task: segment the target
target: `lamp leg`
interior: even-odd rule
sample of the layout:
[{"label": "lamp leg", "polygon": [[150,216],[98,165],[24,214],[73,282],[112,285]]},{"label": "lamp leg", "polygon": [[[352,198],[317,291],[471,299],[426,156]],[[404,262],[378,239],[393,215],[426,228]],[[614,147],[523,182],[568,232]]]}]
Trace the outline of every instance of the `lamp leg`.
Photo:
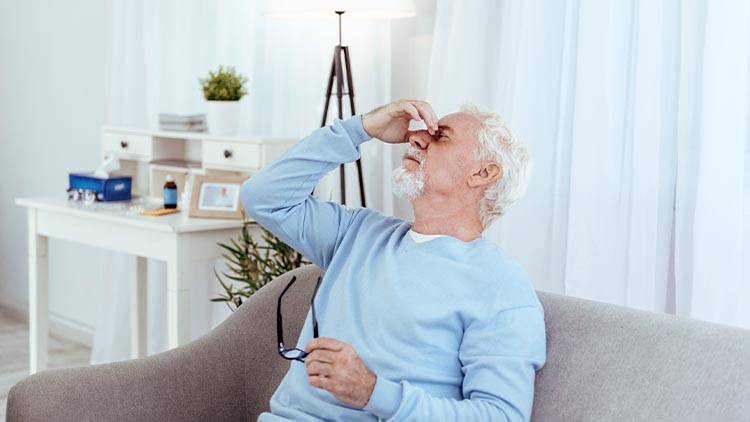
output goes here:
[{"label": "lamp leg", "polygon": [[[339,119],[343,119],[343,94],[348,95],[351,115],[356,115],[354,100],[354,94],[353,81],[348,46],[343,46],[337,45],[334,50],[334,55],[329,76],[324,110],[321,122],[321,128],[326,125],[327,118],[333,87],[333,80],[336,79],[337,92],[336,93]],[[356,161],[359,183],[360,198],[362,207],[366,207],[366,203],[361,160],[359,157]],[[339,168],[340,178],[341,203],[346,206],[346,188],[345,167],[342,163]],[[344,68],[346,72],[346,77],[344,77]],[[342,52],[343,54],[343,65],[342,62]]]},{"label": "lamp leg", "polygon": [[351,116],[357,115],[356,114],[354,102],[354,92],[353,81],[351,71],[350,60],[348,46],[343,47],[346,72],[347,77],[346,82],[347,80],[348,91],[347,89],[350,105]]},{"label": "lamp leg", "polygon": [[[347,80],[346,78],[348,97],[349,97],[351,116],[356,115],[354,100],[354,90],[348,46],[341,48],[343,49]],[[361,159],[357,158],[356,163],[358,174],[360,197],[362,207],[366,207],[365,191],[364,186]]]},{"label": "lamp leg", "polygon": [[[342,102],[344,90],[344,85],[343,72],[341,60],[342,46],[336,46],[335,49],[334,60],[336,81],[337,85],[337,92],[338,118],[343,120],[343,109]],[[343,162],[340,167],[340,178],[341,200],[342,204],[346,205],[346,194],[345,167]]]},{"label": "lamp leg", "polygon": [[361,160],[357,158],[356,163],[358,174],[359,183],[360,197],[362,207],[366,207],[365,193],[364,189],[363,178],[362,167]]},{"label": "lamp leg", "polygon": [[334,57],[334,61],[336,69],[337,90],[337,94],[338,114],[339,119],[343,119],[343,110],[342,101],[344,93],[344,83],[345,83],[343,70],[341,60],[342,47],[337,46]]}]

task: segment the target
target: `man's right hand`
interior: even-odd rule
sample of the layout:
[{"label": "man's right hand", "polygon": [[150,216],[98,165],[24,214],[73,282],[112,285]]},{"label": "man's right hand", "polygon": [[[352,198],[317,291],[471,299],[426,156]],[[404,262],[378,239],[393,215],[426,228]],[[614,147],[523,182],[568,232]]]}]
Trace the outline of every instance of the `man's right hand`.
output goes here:
[{"label": "man's right hand", "polygon": [[424,121],[430,134],[434,135],[438,129],[438,117],[428,102],[413,100],[400,100],[395,102],[379,107],[369,112],[362,116],[363,127],[368,134],[373,137],[389,143],[401,143],[408,142],[409,130],[409,124],[411,120]]}]

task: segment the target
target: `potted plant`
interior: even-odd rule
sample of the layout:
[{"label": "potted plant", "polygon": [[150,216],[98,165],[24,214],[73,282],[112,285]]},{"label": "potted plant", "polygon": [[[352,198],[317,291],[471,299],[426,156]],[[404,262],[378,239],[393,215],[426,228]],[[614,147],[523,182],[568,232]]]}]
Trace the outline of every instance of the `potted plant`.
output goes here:
[{"label": "potted plant", "polygon": [[[223,288],[226,294],[221,294],[216,298],[210,300],[213,302],[225,302],[232,311],[236,310],[244,301],[262,287],[275,278],[287,272],[311,262],[257,223],[253,221],[246,221],[236,239],[230,237],[230,244],[217,244],[226,251],[222,255],[227,261],[227,270],[220,275],[214,270],[215,276]],[[250,226],[260,227],[262,231],[262,237],[267,245],[259,245],[250,234]],[[222,280],[222,274],[228,281]]]},{"label": "potted plant", "polygon": [[237,73],[233,67],[227,67],[219,66],[217,71],[209,71],[208,77],[199,79],[203,90],[204,97],[208,103],[207,121],[209,133],[220,135],[236,135],[238,130],[240,111],[240,99],[247,94],[245,87],[247,78]]}]

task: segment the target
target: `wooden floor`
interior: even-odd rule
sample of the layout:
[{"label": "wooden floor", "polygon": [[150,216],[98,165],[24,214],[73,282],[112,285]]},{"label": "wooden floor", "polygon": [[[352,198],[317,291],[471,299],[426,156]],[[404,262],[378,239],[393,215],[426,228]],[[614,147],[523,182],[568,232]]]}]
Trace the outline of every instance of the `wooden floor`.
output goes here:
[{"label": "wooden floor", "polygon": [[[10,389],[15,383],[28,376],[29,366],[29,337],[27,320],[14,311],[0,307],[0,421],[5,421],[7,396]],[[88,347],[52,334],[49,340],[49,368],[57,368],[89,365],[91,351]]]}]

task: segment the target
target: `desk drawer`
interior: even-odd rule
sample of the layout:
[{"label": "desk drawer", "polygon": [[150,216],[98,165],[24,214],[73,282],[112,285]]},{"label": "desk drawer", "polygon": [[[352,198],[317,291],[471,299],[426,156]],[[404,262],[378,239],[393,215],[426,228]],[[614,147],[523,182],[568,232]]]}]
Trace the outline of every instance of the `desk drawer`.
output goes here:
[{"label": "desk drawer", "polygon": [[152,152],[152,142],[151,137],[143,135],[122,134],[114,133],[104,133],[102,146],[105,154],[114,153],[121,158],[137,158],[150,159]]},{"label": "desk drawer", "polygon": [[260,168],[261,164],[261,145],[257,144],[248,144],[218,141],[204,141],[202,145],[202,159],[204,168],[231,169],[239,170]]}]

